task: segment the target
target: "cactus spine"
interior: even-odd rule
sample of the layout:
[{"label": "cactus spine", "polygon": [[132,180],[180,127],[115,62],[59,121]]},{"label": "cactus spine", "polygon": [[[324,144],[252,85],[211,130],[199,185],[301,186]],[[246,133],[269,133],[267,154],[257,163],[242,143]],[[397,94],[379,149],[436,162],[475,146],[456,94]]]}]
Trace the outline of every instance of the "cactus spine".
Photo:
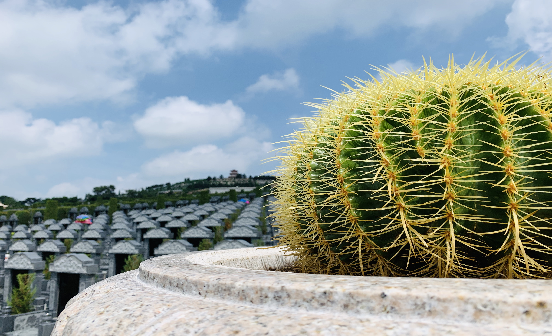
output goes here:
[{"label": "cactus spine", "polygon": [[439,70],[431,62],[415,72],[404,74],[380,71],[381,80],[354,80],[356,86],[320,104],[308,104],[318,109],[318,115],[303,119],[303,129],[294,133],[285,148],[279,177],[276,183],[277,210],[275,215],[282,234],[281,243],[298,256],[298,264],[307,272],[337,274],[399,276],[527,278],[545,278],[552,269],[552,175],[552,97],[549,70],[535,65],[519,69],[514,68],[521,57],[493,66],[482,58],[470,61],[465,67],[457,66],[452,57],[447,67]]}]

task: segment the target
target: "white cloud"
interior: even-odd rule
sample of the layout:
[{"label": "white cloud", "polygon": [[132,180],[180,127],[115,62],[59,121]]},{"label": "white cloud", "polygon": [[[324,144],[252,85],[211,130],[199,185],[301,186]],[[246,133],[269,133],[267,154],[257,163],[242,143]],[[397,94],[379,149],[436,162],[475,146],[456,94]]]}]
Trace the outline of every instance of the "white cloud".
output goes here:
[{"label": "white cloud", "polygon": [[87,117],[77,118],[61,122],[57,124],[50,120],[42,118],[34,119],[31,114],[18,110],[0,112],[0,142],[3,146],[2,153],[6,159],[0,162],[0,169],[10,168],[32,163],[37,163],[43,160],[48,160],[96,155],[100,154],[104,143],[121,140],[121,135],[114,133],[117,129],[117,125],[111,122],[105,122],[102,127]]},{"label": "white cloud", "polygon": [[401,59],[393,63],[389,64],[388,64],[387,68],[399,74],[412,71],[413,70],[415,70],[413,63],[409,61],[404,59]]},{"label": "white cloud", "polygon": [[86,192],[79,187],[73,184],[68,182],[64,182],[56,185],[50,188],[46,194],[46,198],[57,197],[71,197],[78,196],[82,197]]},{"label": "white cloud", "polygon": [[179,55],[193,52],[205,54],[216,48],[226,48],[234,42],[232,29],[226,29],[224,24],[218,21],[218,13],[208,0],[179,1],[175,0],[140,4],[128,11],[104,1],[85,6],[79,10],[63,6],[56,2],[40,0],[8,0],[0,3],[0,87],[0,107],[25,107],[71,101],[105,100],[110,99],[115,101],[128,98],[128,94],[135,86],[138,78],[145,73],[165,71],[169,69],[172,60]]},{"label": "white cloud", "polygon": [[544,61],[548,62],[552,61],[552,2],[545,0],[516,0],[512,6],[512,11],[506,16],[506,22],[509,28],[508,35],[502,44],[509,45],[521,40],[528,45],[531,51],[542,57]]},{"label": "white cloud", "polygon": [[262,93],[273,90],[279,91],[297,89],[299,85],[299,77],[296,72],[294,68],[290,68],[282,72],[276,72],[271,75],[265,74],[260,76],[257,82],[246,88],[246,93],[250,95],[260,92]]},{"label": "white cloud", "polygon": [[142,165],[142,171],[145,176],[154,177],[189,177],[193,178],[204,177],[210,174],[219,174],[222,172],[226,173],[233,169],[247,173],[249,169],[252,165],[257,165],[262,159],[270,157],[275,154],[269,153],[273,148],[272,144],[265,142],[261,142],[249,137],[243,137],[223,148],[218,147],[210,144],[197,146],[187,151],[176,151],[159,157]]},{"label": "white cloud", "polygon": [[[307,38],[340,28],[352,37],[370,36],[383,26],[404,27],[418,29],[437,28],[454,33],[466,26],[472,19],[486,12],[498,3],[510,0],[467,0],[460,2],[433,0],[414,1],[408,0],[370,1],[311,0],[297,1],[248,0],[236,20],[225,23],[210,0],[170,0],[132,5],[125,9],[104,0],[78,9],[63,6],[64,1],[30,0],[7,0],[0,2],[0,90],[0,107],[30,107],[38,105],[97,100],[129,101],[137,82],[147,73],[168,71],[176,58],[192,53],[206,55],[218,50],[235,50],[243,48],[282,48],[299,43]],[[267,84],[260,84],[256,88],[263,90]],[[540,10],[543,15],[548,11]]]},{"label": "white cloud", "polygon": [[174,145],[182,145],[204,143],[234,135],[243,126],[245,117],[244,111],[230,100],[222,104],[203,105],[190,100],[187,96],[169,97],[148,108],[144,115],[135,120],[134,125],[137,132],[145,138],[146,145],[150,147],[162,147]]},{"label": "white cloud", "polygon": [[455,34],[468,24],[474,18],[483,14],[492,8],[498,3],[505,2],[510,0],[469,0],[458,2],[435,0],[424,0],[420,1],[402,0],[376,1],[305,0],[301,1],[289,0],[276,1],[266,0],[249,0],[245,6],[238,20],[238,34],[239,38],[236,42],[239,46],[266,48],[277,48],[291,44],[298,43],[311,36],[322,34],[340,27],[352,37],[363,37],[373,35],[381,26],[405,27],[418,29],[437,28]]}]

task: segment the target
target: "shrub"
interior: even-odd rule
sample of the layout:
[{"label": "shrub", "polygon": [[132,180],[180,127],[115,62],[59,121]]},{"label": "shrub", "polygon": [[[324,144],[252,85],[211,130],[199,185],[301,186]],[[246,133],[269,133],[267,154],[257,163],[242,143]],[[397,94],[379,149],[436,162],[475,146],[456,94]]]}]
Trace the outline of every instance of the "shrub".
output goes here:
[{"label": "shrub", "polygon": [[134,254],[136,255],[130,255],[125,259],[125,263],[123,267],[123,272],[126,272],[137,269],[139,268],[140,264],[143,260],[142,255]]},{"label": "shrub", "polygon": [[49,265],[54,261],[55,257],[55,255],[51,255],[47,257],[45,261],[45,267],[43,271],[44,277],[44,279],[49,280],[50,280],[51,276],[51,272],[49,270]]},{"label": "shrub", "polygon": [[18,286],[13,286],[11,299],[9,300],[8,305],[12,307],[11,314],[21,314],[30,312],[34,309],[32,305],[37,289],[35,288],[30,289],[35,278],[35,273],[27,274],[18,274],[17,277]]},{"label": "shrub", "polygon": [[211,249],[213,246],[212,241],[209,239],[203,239],[200,243],[198,249],[198,251],[207,250]]}]

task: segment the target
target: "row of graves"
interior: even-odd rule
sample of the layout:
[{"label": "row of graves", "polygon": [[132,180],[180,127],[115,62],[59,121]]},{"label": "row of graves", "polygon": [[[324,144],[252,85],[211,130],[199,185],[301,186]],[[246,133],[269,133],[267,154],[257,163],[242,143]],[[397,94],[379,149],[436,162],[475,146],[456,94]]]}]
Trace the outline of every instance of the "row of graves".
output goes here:
[{"label": "row of graves", "polygon": [[[228,201],[217,203],[195,204],[171,206],[161,210],[150,209],[143,204],[138,208],[123,207],[109,218],[107,208],[92,216],[92,224],[84,224],[74,221],[78,213],[73,213],[73,217],[58,221],[50,219],[43,222],[40,212],[34,216],[34,225],[17,224],[17,218],[13,216],[8,219],[0,217],[0,276],[4,277],[3,285],[2,312],[0,319],[0,333],[13,330],[15,323],[3,321],[10,315],[9,303],[14,286],[18,286],[16,278],[19,273],[35,273],[32,287],[37,289],[33,304],[36,312],[43,313],[36,321],[37,327],[45,336],[53,326],[55,320],[71,298],[89,286],[106,278],[123,272],[125,261],[130,255],[139,255],[143,260],[157,256],[196,251],[205,240],[209,241],[214,250],[240,248],[274,244],[274,232],[271,219],[265,219],[267,210],[266,197],[253,199],[250,203]],[[51,278],[45,280],[44,271],[47,267]],[[80,214],[87,214],[87,208],[81,208]],[[217,233],[220,241],[213,245]],[[229,218],[236,219],[228,226]]]}]

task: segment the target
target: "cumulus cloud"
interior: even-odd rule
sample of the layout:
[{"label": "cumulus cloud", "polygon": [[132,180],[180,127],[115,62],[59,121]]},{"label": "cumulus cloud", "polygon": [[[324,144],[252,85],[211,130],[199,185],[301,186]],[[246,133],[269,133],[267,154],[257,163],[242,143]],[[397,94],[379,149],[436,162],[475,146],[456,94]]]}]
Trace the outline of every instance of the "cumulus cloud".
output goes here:
[{"label": "cumulus cloud", "polygon": [[274,163],[270,162],[264,165],[259,165],[264,159],[271,158],[275,155],[273,151],[274,147],[271,143],[260,141],[250,137],[242,137],[227,145],[222,147],[210,144],[198,145],[187,151],[177,150],[157,157],[143,164],[140,171],[124,176],[118,176],[114,184],[118,190],[124,191],[130,189],[136,189],[148,185],[166,182],[170,180],[181,181],[185,178],[203,178],[207,176],[218,176],[222,174],[226,176],[230,170],[235,169],[242,173],[253,175],[261,174],[274,168]]},{"label": "cumulus cloud", "polygon": [[415,70],[413,63],[409,61],[404,59],[401,59],[393,63],[389,64],[388,64],[387,68],[388,68],[399,74]]},{"label": "cumulus cloud", "polygon": [[86,192],[79,187],[73,184],[68,182],[64,182],[56,185],[50,188],[46,194],[46,198],[57,197],[65,197],[63,196],[72,197],[77,196],[77,195],[82,197]]},{"label": "cumulus cloud", "polygon": [[337,28],[341,28],[352,37],[372,36],[380,27],[391,25],[395,27],[400,26],[417,29],[425,29],[435,27],[453,34],[457,33],[473,19],[492,9],[497,4],[508,0],[468,0],[460,2],[454,2],[434,0],[411,1],[407,0],[371,1],[308,0],[301,1],[289,0],[276,1],[263,0],[249,0],[245,6],[237,22],[239,38],[235,44],[248,47],[277,48],[299,42],[309,37],[327,32]]},{"label": "cumulus cloud", "polygon": [[[284,48],[325,32],[341,29],[352,37],[370,36],[383,26],[404,27],[423,29],[434,27],[453,32],[459,31],[474,18],[486,12],[504,0],[468,0],[457,2],[434,0],[412,1],[408,0],[370,1],[309,0],[302,1],[288,0],[277,1],[261,0],[248,0],[235,21],[224,21],[211,0],[170,0],[134,4],[125,9],[105,0],[89,4],[79,9],[65,6],[63,1],[29,0],[8,0],[0,2],[0,90],[0,107],[26,107],[72,101],[110,100],[128,102],[138,81],[144,74],[168,71],[176,58],[189,54],[207,55],[219,50],[238,50],[244,48]],[[267,76],[249,90],[277,89],[278,80]],[[284,74],[283,85],[294,85],[295,77],[293,72]],[[548,11],[542,10],[538,13],[543,15]]]},{"label": "cumulus cloud", "polygon": [[505,45],[510,45],[520,40],[527,44],[532,52],[543,58],[544,61],[548,62],[552,61],[552,19],[550,15],[552,12],[552,2],[545,0],[516,0],[512,6],[512,11],[507,15],[506,20],[509,29],[507,37],[501,43]]},{"label": "cumulus cloud", "polygon": [[61,122],[57,124],[50,120],[42,118],[34,119],[31,114],[20,110],[0,111],[0,143],[4,144],[2,152],[7,159],[0,162],[0,169],[19,166],[31,163],[35,163],[46,160],[95,155],[101,153],[104,142],[118,141],[122,139],[120,134],[113,134],[117,129],[116,123],[106,122],[101,126],[87,117],[77,118]]},{"label": "cumulus cloud", "polygon": [[274,90],[279,91],[297,89],[299,85],[299,77],[296,72],[294,68],[290,68],[282,72],[276,72],[271,75],[265,74],[260,76],[257,82],[253,84],[246,88],[246,93],[250,95],[257,93],[262,93]]},{"label": "cumulus cloud", "polygon": [[204,54],[218,48],[225,48],[234,42],[232,29],[228,29],[218,20],[218,13],[209,0],[180,1],[174,0],[140,4],[128,10],[104,1],[84,6],[80,9],[66,7],[57,2],[41,0],[13,0],[0,3],[0,72],[0,107],[23,107],[71,101],[105,100],[109,99],[117,101],[128,97],[128,93],[135,87],[138,78],[145,73],[167,71],[173,59],[179,55],[192,52]]},{"label": "cumulus cloud", "polygon": [[225,172],[234,169],[247,172],[250,167],[259,163],[262,159],[272,156],[268,153],[274,148],[269,142],[262,142],[249,137],[243,137],[223,148],[218,147],[210,144],[197,146],[187,151],[175,151],[171,153],[160,156],[144,164],[142,168],[143,173],[147,176],[167,176],[204,177],[210,173]]},{"label": "cumulus cloud", "polygon": [[193,101],[184,95],[180,97],[169,97],[162,100],[147,109],[144,115],[135,120],[134,125],[137,132],[144,137],[147,146],[159,148],[174,145],[186,145],[207,142],[234,135],[244,123],[245,113],[241,108],[229,100],[222,104],[203,105]]}]

